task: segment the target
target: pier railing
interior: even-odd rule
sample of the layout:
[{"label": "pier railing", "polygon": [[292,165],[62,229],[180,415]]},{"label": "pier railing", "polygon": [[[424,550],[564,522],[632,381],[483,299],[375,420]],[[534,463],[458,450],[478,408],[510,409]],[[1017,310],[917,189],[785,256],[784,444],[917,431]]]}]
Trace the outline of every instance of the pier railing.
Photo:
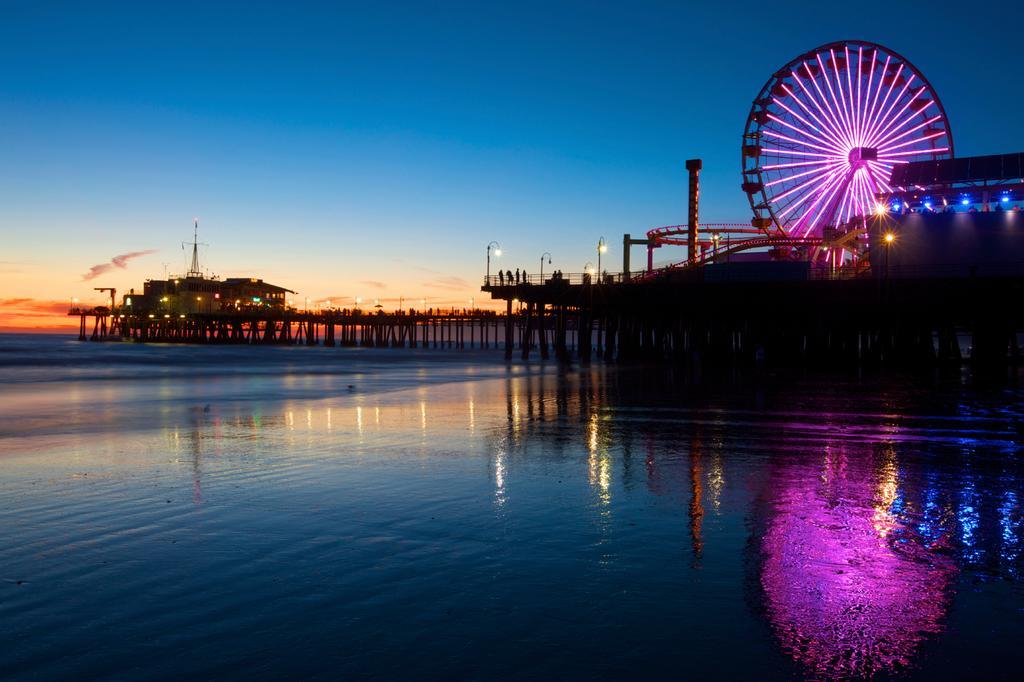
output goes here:
[{"label": "pier railing", "polygon": [[626,276],[622,273],[613,273],[605,272],[599,277],[596,272],[590,273],[585,272],[581,273],[562,273],[555,275],[549,273],[539,274],[532,274],[520,273],[517,279],[515,272],[510,279],[507,275],[494,274],[484,278],[484,286],[549,285],[563,285],[614,284],[628,282],[631,278]]}]

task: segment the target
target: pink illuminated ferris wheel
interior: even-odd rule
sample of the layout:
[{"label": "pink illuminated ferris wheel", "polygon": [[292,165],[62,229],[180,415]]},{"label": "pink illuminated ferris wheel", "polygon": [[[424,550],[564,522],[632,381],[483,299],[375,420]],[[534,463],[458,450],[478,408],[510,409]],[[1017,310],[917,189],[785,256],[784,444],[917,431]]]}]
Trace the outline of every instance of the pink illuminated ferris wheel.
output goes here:
[{"label": "pink illuminated ferris wheel", "polygon": [[786,236],[800,239],[821,237],[825,229],[858,222],[875,210],[877,193],[890,191],[888,180],[895,164],[953,157],[953,140],[950,126],[938,96],[925,78],[908,60],[880,45],[862,41],[841,41],[821,46],[792,60],[769,79],[753,104],[745,128],[742,153],[744,187],[756,217],[765,219],[764,226]]}]

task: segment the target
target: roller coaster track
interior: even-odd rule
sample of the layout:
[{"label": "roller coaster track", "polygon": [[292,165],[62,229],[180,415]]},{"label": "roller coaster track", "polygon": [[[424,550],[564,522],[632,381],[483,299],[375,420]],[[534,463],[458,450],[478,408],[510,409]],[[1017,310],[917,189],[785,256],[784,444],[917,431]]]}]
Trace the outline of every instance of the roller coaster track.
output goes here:
[{"label": "roller coaster track", "polygon": [[[821,237],[797,237],[786,235],[765,235],[762,231],[746,226],[730,224],[708,224],[705,229],[714,233],[716,227],[730,234],[746,234],[755,233],[763,236],[744,239],[724,246],[719,245],[709,250],[704,250],[695,261],[681,261],[662,268],[641,274],[638,279],[650,279],[670,271],[685,270],[701,267],[724,257],[752,249],[785,247],[794,248],[804,247],[809,249],[820,248],[849,248],[856,239],[866,233],[864,229],[852,230],[830,240],[826,240]],[[648,237],[666,245],[686,245],[686,234],[687,226],[674,226],[648,231]],[[734,228],[742,227],[742,231]]]},{"label": "roller coaster track", "polygon": [[[647,238],[655,242],[658,246],[667,245],[686,246],[689,230],[689,225],[675,225],[651,229],[647,233]],[[733,235],[765,235],[764,231],[744,223],[709,223],[699,225],[702,233]],[[699,241],[710,243],[710,239],[705,238]]]}]

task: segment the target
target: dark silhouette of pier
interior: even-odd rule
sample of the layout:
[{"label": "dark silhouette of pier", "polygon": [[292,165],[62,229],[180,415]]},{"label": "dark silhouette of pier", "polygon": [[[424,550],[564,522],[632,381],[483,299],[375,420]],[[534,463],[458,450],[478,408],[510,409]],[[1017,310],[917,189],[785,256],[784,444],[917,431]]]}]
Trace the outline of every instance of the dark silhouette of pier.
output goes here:
[{"label": "dark silhouette of pier", "polygon": [[[484,310],[366,312],[348,310],[309,312],[278,310],[251,312],[226,310],[217,312],[174,315],[132,316],[120,308],[71,308],[68,314],[79,318],[79,340],[154,343],[267,345],[291,345],[392,348],[504,349],[509,356],[517,348],[528,358],[531,349],[539,347],[545,358],[555,343],[553,322],[541,326],[548,330],[545,336],[527,336],[530,320],[524,310],[506,315]],[[573,325],[562,327],[561,347],[563,356],[579,351]]]},{"label": "dark silhouette of pier", "polygon": [[985,365],[1021,360],[1019,336],[1024,329],[1024,264],[978,267],[967,276],[958,276],[949,268],[903,268],[888,277],[883,273],[855,276],[823,270],[805,269],[799,279],[765,279],[749,276],[744,269],[718,271],[709,267],[667,273],[660,277],[626,280],[616,276],[577,282],[547,280],[508,285],[484,284],[483,290],[505,301],[508,314],[516,300],[522,307],[522,357],[528,357],[535,337],[544,356],[544,338],[553,331],[556,355],[565,354],[560,331],[570,326],[577,330],[579,359],[588,360],[595,354],[608,361],[636,361],[750,365],[762,364],[791,365],[814,364],[854,365],[864,363],[907,364],[971,361]]},{"label": "dark silhouette of pier", "polygon": [[511,357],[590,361],[655,362],[722,365],[891,364],[958,363],[968,359],[981,365],[1021,361],[1020,336],[1024,326],[1024,263],[1020,264],[974,266],[968,270],[895,264],[891,271],[855,275],[808,268],[783,268],[775,272],[777,279],[767,279],[745,268],[704,267],[667,271],[656,277],[584,274],[539,277],[530,274],[513,283],[484,280],[482,291],[505,303],[504,311],[469,310],[372,312],[356,310],[307,312],[291,310],[232,311],[142,316],[125,315],[123,308],[75,308],[68,313],[80,318],[79,339],[164,343],[337,346],[341,347],[491,349]]}]

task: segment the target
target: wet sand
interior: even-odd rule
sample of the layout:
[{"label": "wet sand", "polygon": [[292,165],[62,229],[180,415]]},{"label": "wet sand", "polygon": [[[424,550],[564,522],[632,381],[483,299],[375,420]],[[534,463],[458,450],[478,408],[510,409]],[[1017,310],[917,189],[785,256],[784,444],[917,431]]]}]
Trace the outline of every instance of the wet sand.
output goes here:
[{"label": "wet sand", "polygon": [[19,337],[0,337],[0,622],[8,636],[0,668],[14,677],[155,679],[171,677],[621,677],[653,674],[705,678],[1012,676],[1024,630],[1021,430],[1024,393],[1012,386],[977,390],[954,378],[719,377],[692,384],[664,369],[506,365],[492,353],[107,346],[69,343],[34,351]]}]

